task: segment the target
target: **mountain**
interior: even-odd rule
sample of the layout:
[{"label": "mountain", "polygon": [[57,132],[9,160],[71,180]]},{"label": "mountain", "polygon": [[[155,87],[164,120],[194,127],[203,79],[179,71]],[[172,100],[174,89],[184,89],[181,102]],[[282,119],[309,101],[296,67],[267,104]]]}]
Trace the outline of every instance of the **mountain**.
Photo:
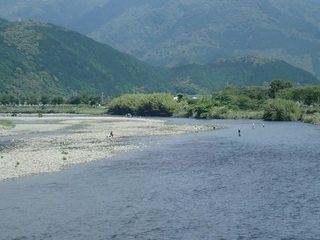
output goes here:
[{"label": "mountain", "polygon": [[127,54],[122,53],[105,44],[99,43],[85,36],[73,31],[50,24],[32,21],[20,22],[10,22],[0,19],[0,50],[1,54],[0,69],[0,85],[1,93],[8,93],[20,95],[28,93],[28,95],[53,94],[63,96],[70,96],[80,91],[85,91],[89,93],[105,92],[107,96],[114,96],[124,93],[131,93],[139,89],[144,88],[148,92],[167,90],[166,85],[163,79],[163,70],[149,66],[137,59]]},{"label": "mountain", "polygon": [[71,96],[79,92],[86,92],[90,94],[104,93],[106,97],[113,97],[125,93],[151,93],[156,92],[187,93],[192,94],[209,93],[225,88],[229,83],[236,86],[257,85],[263,85],[270,82],[274,79],[285,79],[301,85],[312,84],[320,84],[320,80],[306,71],[279,60],[266,59],[255,57],[247,57],[220,59],[214,62],[206,64],[192,64],[171,68],[164,68],[151,66],[125,53],[119,51],[106,44],[100,43],[81,34],[55,25],[32,21],[10,22],[0,18],[0,95],[9,94],[20,96],[41,96],[46,95]]},{"label": "mountain", "polygon": [[283,61],[274,59],[262,58],[251,56],[239,57],[235,58],[219,59],[214,62],[206,64],[189,64],[171,68],[170,73],[171,79],[174,79],[173,85],[175,92],[181,92],[182,89],[189,94],[206,93],[223,89],[228,85],[233,85],[238,87],[243,86],[269,86],[272,80],[279,79],[289,80],[298,85],[315,85],[320,84],[320,80],[307,71],[293,66]]},{"label": "mountain", "polygon": [[159,0],[155,1],[145,0],[67,0],[44,1],[40,0],[12,0],[2,4],[0,8],[0,16],[10,20],[25,19],[33,19],[56,24],[78,31],[100,42],[104,42],[121,51],[134,56],[150,64],[158,66],[178,66],[184,64],[202,63],[203,64],[213,62],[220,58],[231,58],[251,55],[281,60],[293,65],[304,69],[320,78],[320,7],[319,0],[208,0]]}]

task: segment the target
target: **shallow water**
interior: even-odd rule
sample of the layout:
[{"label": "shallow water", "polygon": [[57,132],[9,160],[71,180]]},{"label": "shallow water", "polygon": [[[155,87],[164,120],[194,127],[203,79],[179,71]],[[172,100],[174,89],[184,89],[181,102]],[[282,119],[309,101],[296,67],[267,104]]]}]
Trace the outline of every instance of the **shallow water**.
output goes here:
[{"label": "shallow water", "polygon": [[[70,126],[57,130],[40,132],[30,133],[25,133],[12,135],[8,135],[0,136],[0,153],[3,149],[8,148],[16,146],[15,145],[15,141],[18,140],[27,140],[29,139],[41,137],[41,138],[45,137],[54,136],[65,135],[70,133],[70,131],[78,130],[82,128],[81,124],[78,125]],[[25,120],[15,120],[14,119],[13,124],[17,125],[24,124],[22,125],[35,124],[52,124],[50,123],[45,121],[35,120],[23,121]]]},{"label": "shallow water", "polygon": [[[262,122],[256,121],[254,131],[251,121],[198,121],[187,119],[172,119],[176,123],[226,125],[228,129],[160,138],[144,138],[150,144],[146,149],[127,153],[112,159],[71,167],[62,172],[22,178],[11,181],[0,182],[0,239],[320,239],[320,151],[319,147],[320,128],[312,125],[299,123],[267,123],[263,129]],[[241,138],[236,132],[241,128]]]}]

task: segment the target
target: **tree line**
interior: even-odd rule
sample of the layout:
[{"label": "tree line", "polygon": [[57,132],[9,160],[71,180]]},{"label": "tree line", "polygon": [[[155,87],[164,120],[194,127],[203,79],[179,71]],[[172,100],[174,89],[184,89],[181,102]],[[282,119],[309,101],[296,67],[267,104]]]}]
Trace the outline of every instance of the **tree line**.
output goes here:
[{"label": "tree line", "polygon": [[23,96],[19,97],[12,94],[3,94],[0,98],[0,103],[3,105],[10,106],[33,105],[57,105],[68,104],[75,105],[84,104],[92,106],[100,104],[100,105],[103,104],[103,97],[99,94],[95,94],[91,95],[85,92],[80,92],[75,95],[68,98],[67,98],[60,96],[52,96],[44,95],[39,97],[33,96]]},{"label": "tree line", "polygon": [[309,122],[320,123],[320,85],[296,86],[290,81],[277,79],[271,82],[269,86],[256,86],[236,87],[232,85],[228,85],[225,89],[209,94],[198,96],[192,96],[182,93],[175,96],[168,93],[138,94],[124,94],[117,97],[112,100],[104,100],[102,95],[98,94],[90,95],[84,92],[81,92],[67,99],[61,96],[22,97],[18,98],[9,94],[1,95],[0,100],[2,105],[20,106],[24,104],[31,105],[62,105],[62,104],[91,106],[102,105],[106,107],[105,113],[117,115],[124,115],[129,113],[134,116],[146,116],[181,117],[205,119],[232,119],[243,118],[262,119],[272,121],[295,121],[299,120]]},{"label": "tree line", "polygon": [[319,105],[320,101],[320,86],[294,86],[291,81],[277,79],[272,81],[269,86],[249,86],[237,88],[231,85],[227,86],[224,90],[213,93],[210,95],[203,95],[195,98],[185,94],[178,94],[175,98],[171,95],[166,93],[150,94],[128,94],[120,96],[112,101],[108,107],[108,113],[121,115],[128,113],[141,116],[167,116],[200,118],[201,119],[218,119],[249,118],[262,119],[272,121],[289,121],[304,120],[307,115],[320,113]]}]

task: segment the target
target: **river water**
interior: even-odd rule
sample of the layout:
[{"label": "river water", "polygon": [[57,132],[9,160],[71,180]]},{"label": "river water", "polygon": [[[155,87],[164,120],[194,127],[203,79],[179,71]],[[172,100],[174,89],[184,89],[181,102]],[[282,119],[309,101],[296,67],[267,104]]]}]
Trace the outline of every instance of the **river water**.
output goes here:
[{"label": "river water", "polygon": [[[176,123],[224,125],[226,129],[175,136],[143,139],[150,145],[144,149],[123,154],[112,159],[71,167],[62,172],[22,178],[0,182],[0,239],[31,240],[54,239],[58,240],[87,239],[266,239],[320,239],[320,128],[309,124],[286,122],[267,123],[262,128],[262,122],[256,121],[254,130],[251,121],[216,121],[199,121],[187,119],[172,119]],[[238,128],[242,130],[238,137]]]}]

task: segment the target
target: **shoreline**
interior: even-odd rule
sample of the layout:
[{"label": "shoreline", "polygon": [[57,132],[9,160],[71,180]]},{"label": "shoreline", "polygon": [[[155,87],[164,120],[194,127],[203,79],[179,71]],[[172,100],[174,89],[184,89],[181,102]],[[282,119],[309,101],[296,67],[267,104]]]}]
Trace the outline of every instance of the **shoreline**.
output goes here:
[{"label": "shoreline", "polygon": [[[42,117],[29,116],[7,117],[1,117],[1,119],[18,122],[14,128],[0,128],[0,137],[8,136],[12,136],[11,146],[0,151],[0,181],[14,179],[20,177],[60,171],[71,165],[76,164],[108,159],[124,152],[145,147],[143,143],[132,143],[129,138],[140,136],[154,136],[175,135],[195,132],[194,126],[188,125],[180,125],[168,124],[165,120],[161,120],[138,118],[133,118],[106,116],[87,116],[71,115],[67,116],[51,115],[46,115]],[[37,136],[30,138],[21,138],[21,136],[28,136],[28,134],[37,134]],[[202,127],[199,131],[204,131],[213,130],[211,127]],[[114,138],[107,138],[111,130],[114,134]],[[61,131],[62,134],[47,134],[55,131]],[[19,136],[15,140],[14,136]]]}]

